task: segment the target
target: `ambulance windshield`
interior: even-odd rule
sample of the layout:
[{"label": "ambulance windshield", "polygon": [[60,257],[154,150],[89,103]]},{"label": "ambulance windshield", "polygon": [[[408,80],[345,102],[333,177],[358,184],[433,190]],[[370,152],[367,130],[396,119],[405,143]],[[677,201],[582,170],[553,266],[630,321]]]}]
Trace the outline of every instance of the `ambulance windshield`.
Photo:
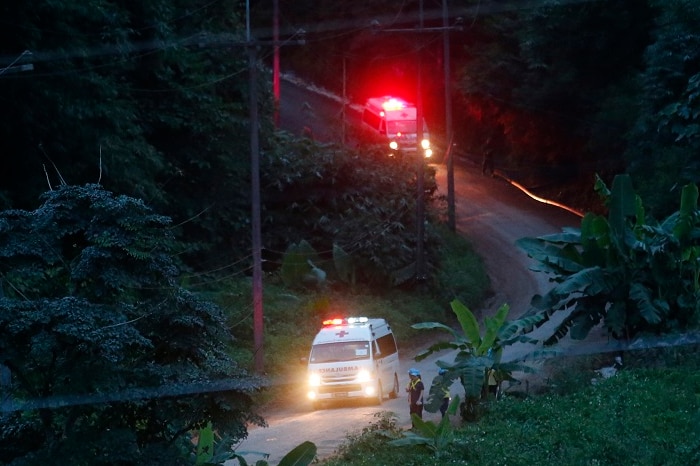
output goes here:
[{"label": "ambulance windshield", "polygon": [[388,134],[395,135],[399,133],[406,134],[415,134],[417,129],[416,128],[416,120],[391,120],[387,122]]},{"label": "ambulance windshield", "polygon": [[353,342],[337,342],[313,345],[310,357],[310,362],[315,363],[325,363],[369,359],[370,355],[370,343],[366,341],[355,341]]}]

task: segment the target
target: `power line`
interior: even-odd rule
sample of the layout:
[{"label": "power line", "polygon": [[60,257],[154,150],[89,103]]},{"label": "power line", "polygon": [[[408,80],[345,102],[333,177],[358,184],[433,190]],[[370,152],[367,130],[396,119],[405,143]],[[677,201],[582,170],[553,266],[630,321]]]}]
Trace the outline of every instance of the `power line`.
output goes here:
[{"label": "power line", "polygon": [[[240,47],[245,46],[247,41],[243,33],[215,33],[204,31],[181,39],[140,41],[120,44],[107,44],[93,47],[81,48],[80,52],[52,51],[32,51],[32,62],[45,62],[83,58],[93,58],[118,55],[127,55],[179,47],[217,48]],[[366,18],[356,19],[326,20],[293,27],[280,27],[280,34],[295,37],[299,35],[301,31],[317,33],[356,30],[371,30],[373,20],[394,26],[415,24],[416,20],[414,12],[400,12]],[[540,8],[546,6],[542,0],[530,0],[505,4],[495,1],[467,7],[454,7],[450,12],[450,18],[492,15],[514,11]],[[262,45],[272,45],[273,30],[270,26],[260,28],[251,28],[250,33]],[[424,21],[442,20],[443,11],[439,8],[424,11]],[[605,0],[561,0],[557,6],[563,6],[604,1]],[[15,56],[0,56],[0,65],[13,62]],[[211,1],[207,6],[217,2]]]},{"label": "power line", "polygon": [[262,379],[250,375],[243,379],[229,379],[216,381],[193,383],[177,383],[145,388],[134,388],[110,393],[69,395],[58,395],[50,397],[24,400],[16,400],[5,394],[0,402],[0,412],[5,413],[43,409],[53,409],[85,405],[101,404],[119,402],[129,402],[146,399],[179,397],[210,393],[230,391],[245,392],[252,392],[269,384]]}]

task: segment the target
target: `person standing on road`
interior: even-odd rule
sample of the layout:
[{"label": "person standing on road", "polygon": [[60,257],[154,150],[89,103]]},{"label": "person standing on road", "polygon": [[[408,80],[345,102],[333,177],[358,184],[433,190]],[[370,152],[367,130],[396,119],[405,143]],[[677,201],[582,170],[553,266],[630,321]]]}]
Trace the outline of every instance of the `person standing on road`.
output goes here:
[{"label": "person standing on road", "polygon": [[[423,405],[423,399],[424,385],[421,379],[420,372],[416,368],[411,368],[408,372],[410,380],[406,390],[408,394],[409,410],[409,415],[415,414],[422,419]],[[412,420],[412,426],[415,427],[415,426]]]},{"label": "person standing on road", "polygon": [[445,417],[451,398],[449,387],[446,386],[445,382],[442,378],[447,372],[447,370],[441,367],[438,372],[439,379],[438,383],[443,393],[442,401],[439,409],[443,418]]},{"label": "person standing on road", "polygon": [[482,149],[483,154],[482,165],[482,175],[489,175],[494,178],[494,148],[492,143],[492,139],[489,137],[484,145]]}]

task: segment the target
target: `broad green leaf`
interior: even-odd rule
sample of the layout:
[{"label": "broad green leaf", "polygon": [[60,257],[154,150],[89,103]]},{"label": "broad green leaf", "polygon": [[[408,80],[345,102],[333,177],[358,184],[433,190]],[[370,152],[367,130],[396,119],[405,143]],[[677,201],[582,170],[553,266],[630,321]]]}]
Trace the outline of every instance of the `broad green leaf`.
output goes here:
[{"label": "broad green leaf", "polygon": [[698,204],[698,187],[693,184],[689,184],[685,186],[684,185],[681,196],[681,203],[679,212],[677,222],[673,230],[673,233],[676,238],[682,241],[686,240],[697,223],[698,213],[697,214]]},{"label": "broad green leaf", "polygon": [[641,283],[636,282],[631,284],[629,295],[630,299],[635,302],[638,307],[641,316],[650,324],[655,324],[660,322],[663,314],[662,310],[658,308],[652,298],[651,290],[649,289]]},{"label": "broad green leaf", "polygon": [[453,300],[450,304],[457,317],[465,336],[473,348],[479,347],[481,340],[478,323],[472,312],[463,304],[457,300]]},{"label": "broad green leaf", "polygon": [[317,453],[317,447],[313,442],[305,441],[286,454],[279,462],[278,466],[307,466],[315,460]]},{"label": "broad green leaf", "polygon": [[614,178],[611,191],[610,202],[609,221],[611,229],[615,236],[621,239],[627,224],[627,219],[636,216],[637,209],[636,204],[636,195],[632,183],[631,177],[627,175],[619,175]]},{"label": "broad green leaf", "polygon": [[475,353],[477,355],[482,355],[486,354],[488,350],[493,349],[500,331],[503,327],[510,309],[510,307],[506,304],[502,304],[493,317],[488,317],[484,319],[486,326],[486,331],[480,344]]},{"label": "broad green leaf", "polygon": [[199,431],[199,437],[197,447],[196,465],[200,465],[209,462],[214,455],[214,435],[211,422],[209,422],[206,427]]},{"label": "broad green leaf", "polygon": [[423,322],[421,323],[413,324],[410,328],[419,329],[438,329],[443,330],[451,334],[456,339],[462,339],[461,335],[452,328],[444,324],[437,322]]},{"label": "broad green leaf", "polygon": [[459,349],[464,347],[464,345],[457,342],[439,342],[418,353],[414,358],[416,361],[420,361],[424,359],[434,353],[448,349]]},{"label": "broad green leaf", "polygon": [[422,436],[426,438],[432,439],[435,437],[437,430],[437,426],[432,422],[424,420],[413,413],[411,416],[413,425],[415,430]]}]

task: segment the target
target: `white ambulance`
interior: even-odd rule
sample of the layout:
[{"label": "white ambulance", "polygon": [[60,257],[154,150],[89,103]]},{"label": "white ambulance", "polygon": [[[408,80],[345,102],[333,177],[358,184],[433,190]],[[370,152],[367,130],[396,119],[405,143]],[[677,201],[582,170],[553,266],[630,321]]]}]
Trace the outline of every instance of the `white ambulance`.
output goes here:
[{"label": "white ambulance", "polygon": [[[388,144],[389,155],[393,156],[401,153],[414,154],[418,151],[417,138],[417,109],[414,105],[400,98],[389,96],[375,97],[368,99],[363,109],[362,118],[362,125],[366,133],[373,135],[375,140],[383,141]],[[423,120],[423,137],[421,141],[421,147],[425,157],[429,159],[432,155],[428,131]]]},{"label": "white ambulance", "polygon": [[396,399],[399,391],[399,356],[394,336],[389,324],[383,318],[351,317],[327,320],[323,322],[323,326],[314,339],[308,360],[308,396],[315,410],[325,403],[353,398],[365,398],[381,404],[385,396]]}]

